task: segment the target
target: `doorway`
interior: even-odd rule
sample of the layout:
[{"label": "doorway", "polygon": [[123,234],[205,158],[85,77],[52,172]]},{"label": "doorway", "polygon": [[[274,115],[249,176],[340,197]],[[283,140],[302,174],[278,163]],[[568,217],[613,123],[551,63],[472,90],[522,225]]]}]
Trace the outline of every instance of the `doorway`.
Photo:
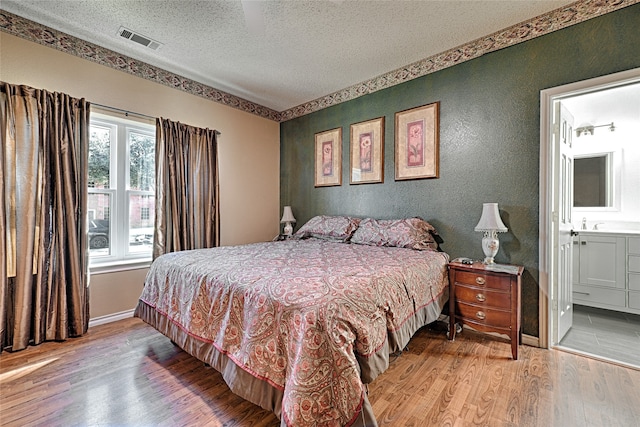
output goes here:
[{"label": "doorway", "polygon": [[[620,141],[623,133],[637,133],[640,128],[640,68],[541,91],[540,208],[540,345],[547,348],[558,347],[604,359],[640,367],[640,358],[625,358],[624,354],[640,354],[640,311],[628,307],[628,292],[619,289],[608,292],[605,283],[596,283],[595,290],[605,292],[606,298],[620,294],[627,305],[619,310],[615,304],[585,292],[582,287],[586,276],[591,280],[598,280],[575,268],[580,256],[574,259],[573,248],[579,255],[580,239],[587,240],[587,234],[597,235],[605,230],[593,231],[599,227],[636,226],[640,218],[640,205],[629,204],[629,199],[637,198],[634,194],[628,195],[626,205],[624,191],[637,187],[635,175],[631,174],[633,182],[624,182],[631,167],[627,166],[626,174],[621,174],[625,150],[623,145],[611,141]],[[598,181],[600,207],[573,205],[574,186],[573,179],[574,157],[603,157],[595,161],[608,175]],[[626,271],[614,271],[618,285],[626,286]],[[630,101],[636,103],[633,107],[619,109],[620,105]],[[631,123],[626,117],[629,110],[633,110]],[[574,235],[582,229],[585,236],[579,238]],[[616,103],[615,96],[618,92],[623,98]],[[624,253],[618,261],[627,263]],[[622,242],[625,251],[627,241],[623,238]],[[629,88],[637,91],[626,92]]]}]

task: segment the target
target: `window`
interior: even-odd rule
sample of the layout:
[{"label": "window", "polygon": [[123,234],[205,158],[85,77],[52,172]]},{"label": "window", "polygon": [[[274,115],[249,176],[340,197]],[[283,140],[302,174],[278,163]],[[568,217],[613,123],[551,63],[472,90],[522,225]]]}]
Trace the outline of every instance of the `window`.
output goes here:
[{"label": "window", "polygon": [[88,187],[88,235],[90,260],[92,265],[150,259],[152,250],[155,209],[155,126],[145,123],[92,112],[90,127]]}]

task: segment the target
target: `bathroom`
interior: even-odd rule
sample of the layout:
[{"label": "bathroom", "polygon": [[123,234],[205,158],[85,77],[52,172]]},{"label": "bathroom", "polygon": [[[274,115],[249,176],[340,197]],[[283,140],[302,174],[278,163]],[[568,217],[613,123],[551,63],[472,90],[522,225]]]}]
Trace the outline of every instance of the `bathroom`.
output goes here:
[{"label": "bathroom", "polygon": [[573,275],[572,284],[573,306],[573,324],[560,343],[561,348],[640,368],[640,83],[636,82],[565,98],[562,103],[574,118],[572,133],[574,164],[573,217]]}]

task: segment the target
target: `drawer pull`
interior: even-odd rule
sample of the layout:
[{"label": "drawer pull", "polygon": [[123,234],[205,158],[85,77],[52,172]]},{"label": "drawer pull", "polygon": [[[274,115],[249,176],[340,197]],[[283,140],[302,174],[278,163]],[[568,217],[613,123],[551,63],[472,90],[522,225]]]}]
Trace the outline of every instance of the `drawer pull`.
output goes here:
[{"label": "drawer pull", "polygon": [[484,285],[485,283],[485,279],[482,277],[476,277],[475,282],[479,285]]},{"label": "drawer pull", "polygon": [[477,301],[482,302],[484,302],[486,299],[485,295],[480,293],[479,292],[476,296]]},{"label": "drawer pull", "polygon": [[573,291],[573,293],[583,295],[587,295],[587,296],[591,294],[587,292]]},{"label": "drawer pull", "polygon": [[484,320],[486,318],[486,314],[482,311],[478,311],[476,314],[477,318],[481,320]]}]

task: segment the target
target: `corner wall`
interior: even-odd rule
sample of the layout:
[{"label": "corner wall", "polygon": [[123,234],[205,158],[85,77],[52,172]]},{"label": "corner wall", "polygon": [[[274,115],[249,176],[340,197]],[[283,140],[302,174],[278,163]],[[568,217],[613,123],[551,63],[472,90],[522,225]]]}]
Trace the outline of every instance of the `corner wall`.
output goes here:
[{"label": "corner wall", "polygon": [[[538,303],[539,269],[538,226],[539,212],[540,90],[638,67],[640,63],[640,3],[614,12],[384,90],[295,119],[281,123],[281,205],[292,205],[298,227],[313,216],[320,214],[344,214],[363,217],[392,218],[418,215],[432,223],[444,239],[443,249],[453,257],[463,256],[482,259],[481,234],[473,231],[481,213],[483,202],[499,202],[501,216],[510,231],[499,235],[501,245],[496,262],[525,265],[522,294],[523,329],[526,334],[538,336]],[[440,100],[440,178],[406,181],[394,181],[394,113],[401,111]],[[381,116],[385,117],[384,184],[349,185],[349,125]],[[339,127],[343,130],[342,186],[314,188],[314,133]]]},{"label": "corner wall", "polygon": [[[161,117],[200,127],[220,130],[221,134],[219,142],[221,245],[230,245],[269,240],[279,231],[279,124],[275,122],[152,82],[4,33],[0,31],[0,80],[14,84],[22,84],[41,89],[66,93],[77,98],[85,98],[90,102],[155,117]],[[133,270],[123,272],[95,275],[91,278],[91,318],[99,317],[134,309],[141,291],[146,270]]]}]

